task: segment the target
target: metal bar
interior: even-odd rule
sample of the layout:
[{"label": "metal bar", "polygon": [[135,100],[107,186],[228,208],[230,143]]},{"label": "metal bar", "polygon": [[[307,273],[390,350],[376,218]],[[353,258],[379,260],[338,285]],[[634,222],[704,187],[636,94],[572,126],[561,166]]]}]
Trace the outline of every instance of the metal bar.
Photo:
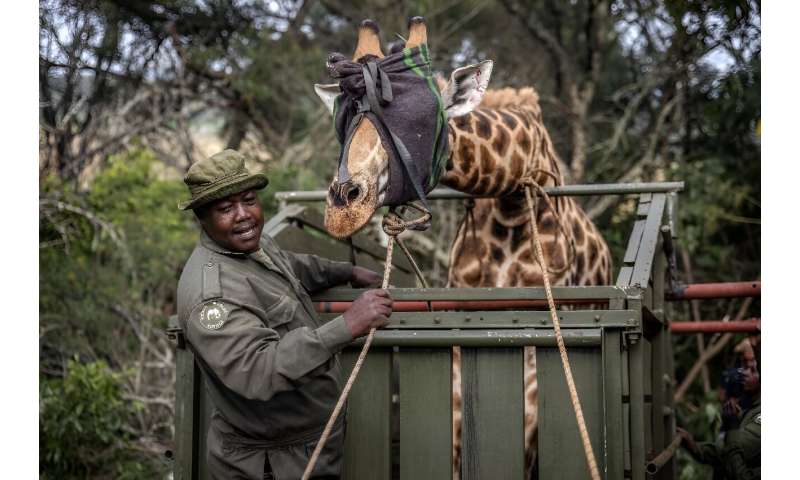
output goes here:
[{"label": "metal bar", "polygon": [[[547,329],[553,328],[550,314],[548,310],[511,311],[492,311],[402,312],[394,311],[390,318],[390,322],[384,329],[462,329],[466,330],[483,329],[517,329],[524,328]],[[639,311],[634,310],[574,310],[574,311],[559,311],[560,324],[565,328],[638,328]],[[329,320],[337,314],[326,313],[322,315],[323,320]]]},{"label": "metal bar", "polygon": [[[549,311],[541,310],[537,311],[493,311],[447,312],[394,312],[386,329],[462,329],[466,330],[483,329],[518,329],[523,328],[552,329],[553,327]],[[577,310],[559,312],[560,323],[565,328],[596,328],[601,327],[634,328],[639,327],[639,312],[634,310]],[[325,314],[329,316],[336,314]]]},{"label": "metal bar", "polygon": [[760,332],[761,328],[761,321],[757,318],[740,321],[703,321],[697,322],[691,321],[673,322],[669,325],[672,332],[677,334],[698,333],[746,332]]},{"label": "metal bar", "polygon": [[761,281],[753,281],[751,282],[735,282],[713,283],[694,284],[684,285],[680,287],[675,291],[667,294],[667,299],[673,301],[682,300],[705,299],[730,298],[747,297],[757,297],[761,295]]},{"label": "metal bar", "polygon": [[[555,336],[552,330],[536,329],[504,329],[502,330],[430,330],[426,331],[382,330],[376,332],[373,342],[373,346],[425,347],[429,348],[454,346],[477,347],[545,346],[550,347],[556,346]],[[594,329],[569,329],[562,332],[566,347],[594,347],[599,345],[601,341],[601,335],[599,327]],[[361,338],[354,341],[351,346],[360,347],[365,339]]]},{"label": "metal bar", "polygon": [[[435,301],[431,302],[421,301],[395,301],[392,308],[393,312],[417,312],[440,311],[486,311],[516,309],[514,310],[539,309],[547,306],[547,300],[489,300],[477,301],[463,300],[461,301]],[[319,302],[315,304],[318,313],[342,313],[349,309],[353,302]],[[572,299],[570,300],[561,300],[554,302],[558,305],[607,305],[608,301],[593,299]]]},{"label": "metal bar", "polygon": [[[544,187],[544,191],[551,196],[581,196],[604,195],[621,195],[647,193],[665,193],[682,191],[684,187],[684,182],[642,182],[638,183],[622,183],[579,185],[572,185],[556,187]],[[314,190],[312,191],[291,191],[275,192],[275,199],[282,203],[301,202],[326,201],[328,190]],[[478,198],[483,198],[483,196],[475,196],[444,187],[433,189],[427,196],[427,200],[440,200]]]},{"label": "metal bar", "polygon": [[[390,288],[389,291],[394,301],[423,301],[427,302],[446,301],[462,301],[466,299],[473,301],[525,300],[525,301],[546,299],[544,287],[509,288]],[[626,299],[626,293],[624,289],[616,286],[600,286],[582,287],[574,286],[572,287],[553,287],[552,292],[555,300],[574,300],[591,299],[597,302],[607,301],[611,299]],[[333,302],[354,300],[365,291],[364,289],[334,288],[316,294],[312,297],[314,301]]]},{"label": "metal bar", "polygon": [[669,445],[646,465],[646,472],[650,475],[655,475],[667,462],[671,460],[680,445],[682,437],[680,436],[675,436]]}]

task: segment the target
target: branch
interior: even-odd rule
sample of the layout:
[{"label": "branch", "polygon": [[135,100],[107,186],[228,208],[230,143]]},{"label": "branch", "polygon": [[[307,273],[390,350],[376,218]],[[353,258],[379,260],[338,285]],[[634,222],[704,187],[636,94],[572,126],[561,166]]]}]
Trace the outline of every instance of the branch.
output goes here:
[{"label": "branch", "polygon": [[[677,103],[677,97],[672,97],[669,101],[662,105],[661,109],[651,132],[647,148],[645,153],[635,165],[627,170],[616,182],[623,183],[639,180],[645,167],[654,162],[655,158],[655,151],[663,134],[662,130],[667,117]],[[618,201],[618,198],[610,196],[604,196],[587,209],[587,216],[593,220],[604,213],[613,204]]]}]

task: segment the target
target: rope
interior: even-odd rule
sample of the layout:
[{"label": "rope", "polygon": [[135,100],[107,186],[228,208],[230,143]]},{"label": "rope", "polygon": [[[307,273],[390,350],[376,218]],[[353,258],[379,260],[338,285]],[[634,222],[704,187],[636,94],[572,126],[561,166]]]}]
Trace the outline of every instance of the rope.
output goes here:
[{"label": "rope", "polygon": [[[535,182],[530,181],[526,183],[526,193],[531,188],[535,188],[552,212],[556,223],[560,232],[568,242],[568,253],[567,258],[561,268],[556,269],[552,269],[548,266],[548,272],[555,275],[559,275],[565,272],[573,265],[577,250],[575,245],[574,236],[568,234],[564,226],[561,216],[558,211],[558,198],[555,205],[551,202],[550,197],[544,190],[542,186]],[[535,223],[535,215],[531,220]],[[538,229],[537,234],[538,237]]]},{"label": "rope", "polygon": [[548,271],[538,234],[538,229],[536,221],[534,202],[531,195],[531,184],[525,186],[525,195],[531,218],[530,224],[532,249],[536,251],[537,261],[541,267],[544,285],[556,337],[558,347],[576,419],[580,433],[587,462],[592,480],[600,480],[600,476],[584,419],[580,402],[573,377],[562,335],[549,280]]},{"label": "rope", "polygon": [[[418,267],[407,249],[397,237],[401,233],[407,228],[413,228],[430,221],[431,215],[428,210],[412,205],[408,205],[424,214],[420,217],[410,220],[405,219],[395,212],[393,207],[384,217],[382,223],[383,230],[389,237],[381,289],[388,289],[392,265],[393,245],[396,240],[408,257],[415,271],[426,287],[428,287]],[[333,426],[341,411],[358,374],[364,362],[377,328],[372,327],[369,332],[358,358],[322,433],[302,476],[302,480],[308,480],[318,460],[320,454],[331,433]]]}]

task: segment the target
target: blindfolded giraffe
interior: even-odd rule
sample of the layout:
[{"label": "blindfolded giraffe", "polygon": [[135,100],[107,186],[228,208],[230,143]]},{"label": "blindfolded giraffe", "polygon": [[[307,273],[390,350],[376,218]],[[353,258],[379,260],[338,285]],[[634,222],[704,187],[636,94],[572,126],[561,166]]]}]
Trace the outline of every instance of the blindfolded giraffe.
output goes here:
[{"label": "blindfolded giraffe", "polygon": [[[517,195],[526,185],[555,186],[564,184],[559,160],[544,124],[536,92],[531,88],[486,90],[493,64],[490,60],[454,70],[448,82],[434,82],[428,70],[427,29],[421,16],[411,19],[409,37],[403,49],[385,56],[381,50],[378,26],[367,19],[360,27],[353,62],[344,61],[342,55],[332,55],[328,65],[334,77],[342,79],[339,84],[315,86],[315,90],[338,120],[337,132],[343,145],[339,168],[329,189],[325,223],[330,233],[341,238],[350,236],[366,224],[376,209],[384,205],[396,205],[398,198],[414,198],[419,189],[430,190],[438,182],[460,191],[490,198],[476,199],[462,221],[450,252],[449,287],[519,287],[543,285],[542,271],[530,249],[529,227],[530,215],[524,196]],[[608,246],[580,206],[570,197],[563,197],[538,203],[536,220],[550,273],[550,282],[555,285],[611,285],[612,263]],[[524,404],[525,471],[530,473],[536,464],[537,396],[535,348],[525,347]],[[453,478],[460,478],[462,397],[460,348],[453,348]],[[400,148],[410,151],[413,165],[406,169]],[[410,71],[425,80],[405,82],[401,74]],[[374,90],[366,105],[348,100],[368,97],[367,89]],[[377,121],[368,111],[378,105]],[[414,169],[417,179],[402,178]],[[354,109],[367,111],[359,118]],[[370,74],[369,61],[377,65]],[[385,84],[392,85],[387,96]]]}]

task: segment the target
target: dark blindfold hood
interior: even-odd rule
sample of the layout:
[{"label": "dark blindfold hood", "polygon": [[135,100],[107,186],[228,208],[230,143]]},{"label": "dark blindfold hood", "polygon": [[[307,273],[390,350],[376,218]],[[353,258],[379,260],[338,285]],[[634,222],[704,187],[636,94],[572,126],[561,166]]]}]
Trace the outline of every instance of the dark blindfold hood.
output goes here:
[{"label": "dark blindfold hood", "polygon": [[334,116],[336,133],[342,148],[339,164],[339,183],[349,180],[346,163],[350,140],[361,121],[372,121],[389,156],[389,182],[383,206],[397,206],[419,199],[427,206],[425,194],[437,184],[448,155],[447,121],[438,89],[430,71],[427,45],[423,44],[411,49],[406,49],[383,58],[368,56],[354,63],[336,52],[329,57],[328,68],[332,77],[337,79],[342,92],[336,101]]}]

